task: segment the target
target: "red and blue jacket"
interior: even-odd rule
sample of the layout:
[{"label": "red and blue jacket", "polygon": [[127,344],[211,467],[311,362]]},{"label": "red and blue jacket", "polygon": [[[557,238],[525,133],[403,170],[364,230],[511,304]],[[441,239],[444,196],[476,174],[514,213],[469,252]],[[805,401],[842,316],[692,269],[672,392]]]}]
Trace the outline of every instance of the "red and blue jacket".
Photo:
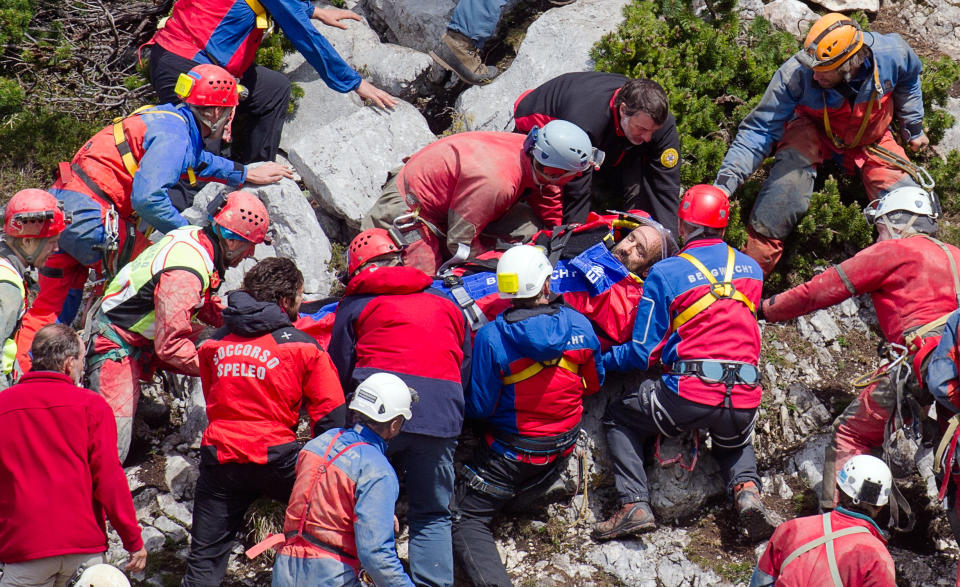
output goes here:
[{"label": "red and blue jacket", "polygon": [[[526,454],[518,451],[514,440],[529,438],[560,437],[578,429],[583,409],[582,398],[599,390],[604,376],[599,342],[588,320],[576,311],[559,303],[527,309],[511,308],[480,329],[475,340],[471,384],[466,404],[467,418],[486,421],[493,429],[487,434],[487,441],[494,452],[515,460],[531,461]],[[559,359],[563,361],[558,364],[551,364]]]},{"label": "red and blue jacket", "polygon": [[[342,569],[321,564],[310,565],[310,560],[333,558],[359,571],[362,566],[376,585],[413,586],[396,553],[393,520],[399,485],[395,472],[385,456],[386,442],[366,426],[358,424],[351,429],[335,428],[310,441],[299,454],[296,479],[286,512],[284,529],[287,541],[278,551],[278,566],[281,557],[304,559],[302,565],[286,565],[284,577],[296,579],[291,585],[329,585],[342,580]],[[295,569],[296,577],[289,577],[291,569]],[[336,577],[328,575],[332,571],[339,571]]]},{"label": "red and blue jacket", "polygon": [[418,392],[420,400],[412,406],[413,418],[405,426],[404,431],[442,438],[458,437],[462,429],[464,400],[462,380],[469,380],[470,346],[469,327],[459,307],[441,292],[430,287],[434,280],[414,267],[380,267],[370,266],[350,279],[343,299],[338,306],[330,345],[331,355],[339,373],[343,387],[349,392],[375,372],[387,372],[397,375]]},{"label": "red and blue jacket", "polygon": [[232,187],[239,187],[245,180],[247,171],[244,166],[206,151],[200,130],[189,106],[168,104],[154,107],[122,119],[123,132],[133,158],[140,164],[132,177],[123,161],[115,139],[113,125],[104,128],[83,145],[74,156],[69,173],[62,174],[49,191],[64,203],[65,209],[72,213],[73,219],[60,236],[60,247],[83,264],[92,264],[99,260],[99,253],[91,247],[102,244],[104,208],[112,204],[123,219],[130,219],[134,214],[162,234],[188,224],[168,198],[168,189],[187,176],[188,169],[192,169],[198,180],[222,182]]},{"label": "red and blue jacket", "polygon": [[295,431],[302,404],[308,414],[314,435],[345,423],[346,411],[344,396],[334,367],[329,357],[311,337],[293,327],[287,314],[275,303],[257,301],[244,290],[229,293],[227,308],[223,312],[224,325],[198,347],[199,364],[208,421],[201,443],[201,458],[210,463],[266,463],[276,461],[299,450]]},{"label": "red and blue jacket", "polygon": [[[662,377],[667,388],[689,400],[705,405],[721,405],[726,395],[726,386],[722,383],[707,383],[692,375],[674,375],[669,373],[673,364],[680,360],[706,360],[733,361],[757,365],[761,348],[760,331],[752,309],[737,299],[721,298],[675,328],[674,323],[679,314],[710,293],[710,282],[693,263],[681,257],[670,257],[655,264],[648,274],[635,320],[631,342],[611,348],[604,356],[604,366],[611,371],[645,371],[662,363],[666,371]],[[723,281],[730,251],[734,253],[732,284],[756,307],[760,301],[762,286],[762,270],[752,258],[730,247],[720,239],[704,238],[688,243],[681,252],[693,256],[711,272],[717,281]],[[760,385],[750,386],[738,382],[731,391],[732,406],[741,410],[759,406],[762,391]]]},{"label": "red and blue jacket", "polygon": [[[888,130],[894,116],[898,118],[906,138],[910,140],[921,137],[924,112],[920,79],[922,65],[917,55],[899,35],[864,32],[864,45],[870,48],[871,55],[849,83],[844,82],[834,88],[822,89],[813,79],[813,70],[801,64],[796,56],[790,58],[775,73],[758,105],[740,124],[736,137],[726,153],[715,183],[732,194],[770,153],[776,143],[783,138],[787,123],[798,116],[810,117],[823,128],[824,108],[828,114],[832,131],[839,140],[853,147],[869,145],[878,141]],[[870,111],[865,130],[856,145],[852,145],[868,107]]]},{"label": "red and blue jacket", "polygon": [[261,4],[295,47],[314,68],[331,89],[343,93],[355,90],[362,81],[362,77],[342,59],[326,38],[316,29],[310,19],[315,9],[311,2],[303,0],[263,0],[257,3],[244,0],[178,0],[165,24],[150,41],[179,56],[200,63],[210,63],[221,66],[237,78],[241,77],[252,65],[266,29],[257,27],[257,15],[251,5]]},{"label": "red and blue jacket", "polygon": [[960,374],[957,369],[960,364],[960,311],[955,311],[948,319],[945,325],[940,339],[934,351],[932,351],[925,375],[927,387],[941,405],[954,414],[960,412]]}]

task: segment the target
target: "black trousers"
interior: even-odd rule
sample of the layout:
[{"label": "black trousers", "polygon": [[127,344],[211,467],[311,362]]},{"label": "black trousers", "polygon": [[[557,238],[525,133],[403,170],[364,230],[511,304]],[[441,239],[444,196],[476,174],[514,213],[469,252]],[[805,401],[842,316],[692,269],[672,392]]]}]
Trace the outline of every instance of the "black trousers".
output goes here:
[{"label": "black trousers", "polygon": [[735,484],[753,480],[760,488],[752,439],[756,409],[737,409],[701,404],[686,399],[664,387],[661,378],[644,380],[637,388],[624,394],[620,399],[609,404],[602,421],[607,426],[607,441],[613,464],[615,483],[620,505],[641,501],[649,503],[649,492],[644,464],[644,449],[646,443],[661,432],[666,436],[675,436],[685,431],[708,429],[712,439],[712,454],[717,459],[730,491]]},{"label": "black trousers", "polygon": [[[248,97],[242,100],[237,108],[232,129],[231,159],[243,164],[260,161],[273,161],[278,151],[281,134],[290,99],[291,86],[288,78],[282,73],[254,64],[238,80],[249,92]],[[173,91],[179,74],[186,72],[199,63],[180,57],[155,44],[150,46],[150,79],[161,103],[175,103],[181,101]],[[215,153],[220,153],[220,148],[212,149],[207,149]]]},{"label": "black trousers", "polygon": [[[468,487],[464,478],[458,478],[456,486],[452,533],[454,553],[473,584],[479,587],[495,587],[511,586],[512,582],[500,558],[492,531],[491,525],[493,518],[512,498],[496,497]],[[516,492],[522,489],[536,491],[529,485],[542,481],[544,485],[562,458],[545,465],[537,465],[509,460],[493,452],[487,446],[481,446],[470,465],[487,483]]]},{"label": "black trousers", "polygon": [[258,498],[265,496],[286,504],[289,500],[296,477],[297,452],[293,451],[288,455],[264,465],[248,463],[201,464],[195,494],[191,539],[191,549],[187,562],[187,570],[181,583],[182,587],[214,587],[220,585],[225,575],[230,554],[248,508]]}]

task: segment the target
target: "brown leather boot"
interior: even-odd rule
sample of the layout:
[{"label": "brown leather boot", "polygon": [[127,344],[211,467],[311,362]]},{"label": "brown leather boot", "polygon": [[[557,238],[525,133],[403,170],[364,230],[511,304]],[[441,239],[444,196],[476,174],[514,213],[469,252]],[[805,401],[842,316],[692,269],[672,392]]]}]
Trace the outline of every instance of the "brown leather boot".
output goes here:
[{"label": "brown leather boot", "polygon": [[646,502],[635,502],[625,504],[607,520],[595,525],[593,535],[596,540],[608,540],[652,530],[656,527],[654,515]]},{"label": "brown leather boot", "polygon": [[478,50],[473,41],[464,35],[456,31],[448,29],[435,50],[428,54],[443,67],[451,71],[464,81],[474,85],[488,83],[500,73],[495,67],[486,66],[480,58]]},{"label": "brown leather boot", "polygon": [[776,523],[772,521],[769,513],[761,500],[758,488],[754,482],[748,481],[734,486],[734,497],[735,507],[739,517],[743,531],[749,540],[755,542],[769,538],[772,534],[776,527]]}]

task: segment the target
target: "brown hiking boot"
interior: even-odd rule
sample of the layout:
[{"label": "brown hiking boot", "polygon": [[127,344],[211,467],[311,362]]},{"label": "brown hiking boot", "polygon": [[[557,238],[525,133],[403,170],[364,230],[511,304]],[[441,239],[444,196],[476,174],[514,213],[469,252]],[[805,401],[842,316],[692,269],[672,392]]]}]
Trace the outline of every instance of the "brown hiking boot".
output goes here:
[{"label": "brown hiking boot", "polygon": [[608,540],[652,530],[656,527],[655,517],[646,502],[636,502],[625,504],[607,520],[595,525],[593,535],[596,540]]},{"label": "brown hiking boot", "polygon": [[435,51],[430,51],[430,56],[443,67],[451,71],[464,81],[470,84],[484,84],[489,82],[499,74],[498,70],[494,67],[486,66],[480,58],[478,50],[473,41],[459,32],[448,29],[442,38]]},{"label": "brown hiking boot", "polygon": [[761,500],[758,488],[754,482],[748,481],[734,486],[734,497],[735,507],[738,514],[743,532],[750,541],[757,542],[769,538],[775,529],[776,525]]}]

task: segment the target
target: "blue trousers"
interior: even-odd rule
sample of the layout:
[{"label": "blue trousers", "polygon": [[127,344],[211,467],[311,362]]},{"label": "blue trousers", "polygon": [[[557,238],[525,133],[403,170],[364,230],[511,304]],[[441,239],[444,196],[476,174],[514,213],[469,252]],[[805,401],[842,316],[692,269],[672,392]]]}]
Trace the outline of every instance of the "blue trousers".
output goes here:
[{"label": "blue trousers", "polygon": [[508,0],[460,0],[453,11],[448,28],[459,32],[471,39],[475,42],[477,47],[481,47],[494,33],[501,16],[501,10]]},{"label": "blue trousers", "polygon": [[389,442],[387,454],[397,470],[405,475],[409,508],[407,517],[410,531],[409,553],[410,573],[413,582],[419,586],[453,586],[453,564],[450,504],[452,500],[455,479],[453,463],[453,458],[457,443],[457,438],[440,438],[418,434],[402,433]]}]

